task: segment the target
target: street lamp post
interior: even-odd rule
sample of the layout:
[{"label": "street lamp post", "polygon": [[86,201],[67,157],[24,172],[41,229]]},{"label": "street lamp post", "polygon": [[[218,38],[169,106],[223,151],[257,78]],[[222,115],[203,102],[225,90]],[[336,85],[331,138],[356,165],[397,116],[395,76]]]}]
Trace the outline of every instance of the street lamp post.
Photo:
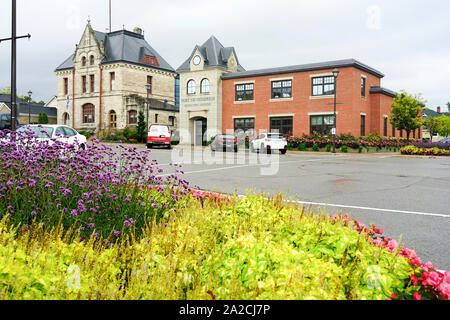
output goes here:
[{"label": "street lamp post", "polygon": [[32,90],[28,91],[28,96],[29,98],[28,103],[29,119],[29,123],[27,124],[31,124],[31,116],[30,107],[31,101],[32,91],[30,91]]},{"label": "street lamp post", "polygon": [[337,78],[339,74],[339,70],[337,68],[333,70],[334,82],[334,116],[333,143],[333,152],[335,155],[336,151],[336,144],[337,124],[336,107],[337,101],[336,103],[337,89]]}]

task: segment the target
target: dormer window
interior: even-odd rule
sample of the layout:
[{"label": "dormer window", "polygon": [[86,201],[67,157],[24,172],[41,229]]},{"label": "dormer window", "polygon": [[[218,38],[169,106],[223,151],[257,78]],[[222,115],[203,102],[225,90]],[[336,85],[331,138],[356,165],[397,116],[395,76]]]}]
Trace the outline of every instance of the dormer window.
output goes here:
[{"label": "dormer window", "polygon": [[142,59],[141,62],[145,64],[156,66],[159,66],[159,64],[156,57],[154,56],[145,55]]}]

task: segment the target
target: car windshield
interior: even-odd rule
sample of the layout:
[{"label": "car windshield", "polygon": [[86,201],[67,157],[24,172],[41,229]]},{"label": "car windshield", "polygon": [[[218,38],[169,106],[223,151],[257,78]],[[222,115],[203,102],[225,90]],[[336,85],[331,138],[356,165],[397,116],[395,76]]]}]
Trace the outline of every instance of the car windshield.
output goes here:
[{"label": "car windshield", "polygon": [[54,129],[50,127],[30,127],[26,126],[28,127],[22,127],[17,130],[17,132],[29,133],[33,132],[31,133],[38,138],[51,138],[53,133],[53,131]]},{"label": "car windshield", "polygon": [[235,138],[234,136],[230,135],[218,135],[217,137],[218,139],[229,140],[234,140]]},{"label": "car windshield", "polygon": [[268,138],[273,139],[283,139],[284,137],[280,134],[268,134]]}]

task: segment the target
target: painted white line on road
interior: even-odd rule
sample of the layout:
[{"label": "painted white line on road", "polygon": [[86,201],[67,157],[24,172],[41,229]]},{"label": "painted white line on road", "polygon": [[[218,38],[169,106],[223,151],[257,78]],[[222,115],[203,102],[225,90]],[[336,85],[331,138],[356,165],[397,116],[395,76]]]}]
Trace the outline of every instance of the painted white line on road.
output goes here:
[{"label": "painted white line on road", "polygon": [[[324,203],[313,202],[303,201],[290,201],[298,204],[309,205],[313,205],[327,207],[333,207],[351,209],[355,209],[371,211],[387,212],[394,213],[400,213],[414,215],[427,216],[445,218],[450,218],[450,215],[441,214],[433,213],[420,212],[388,209],[375,208],[358,206],[344,205]],[[246,196],[242,195],[238,198],[244,198],[248,196]],[[264,199],[268,200],[267,198]]]},{"label": "painted white line on road", "polygon": [[[218,171],[234,169],[240,168],[253,167],[267,166],[271,164],[272,163],[263,163],[261,164],[250,164],[237,166],[223,167],[210,169],[200,170],[194,171],[184,172],[185,176],[187,174],[191,174],[202,173]],[[339,157],[341,158],[329,159],[316,159],[304,160],[280,161],[279,164],[294,163],[298,163],[300,164],[306,162],[321,162],[341,160],[352,159],[350,158],[345,158]],[[170,173],[170,174],[159,175],[156,177],[166,177],[171,175],[174,173]],[[189,163],[185,163],[183,164],[187,164]]]}]

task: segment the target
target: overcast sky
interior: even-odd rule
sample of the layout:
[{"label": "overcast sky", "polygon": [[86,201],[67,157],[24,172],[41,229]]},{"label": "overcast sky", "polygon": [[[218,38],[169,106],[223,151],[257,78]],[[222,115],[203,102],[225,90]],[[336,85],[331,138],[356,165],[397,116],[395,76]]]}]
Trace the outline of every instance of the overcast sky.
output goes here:
[{"label": "overcast sky", "polygon": [[[450,100],[450,0],[416,0],[271,0],[230,0],[226,1],[210,0],[112,0],[112,30],[140,28],[144,30],[146,40],[176,69],[187,59],[196,44],[202,45],[212,34],[225,46],[234,46],[241,64],[246,70],[294,65],[350,58],[354,58],[386,74],[381,85],[395,91],[406,90],[412,93],[422,93],[429,108],[444,107]],[[17,0],[17,35],[32,34],[31,40],[18,40],[17,82],[18,94],[22,95],[32,89],[34,100],[48,101],[56,92],[56,79],[53,70],[74,52],[75,46],[79,41],[89,16],[94,29],[105,32],[108,27],[108,0]],[[10,85],[10,42],[1,42],[0,47],[0,89]],[[0,8],[0,39],[11,35],[11,0],[2,0]]]}]

